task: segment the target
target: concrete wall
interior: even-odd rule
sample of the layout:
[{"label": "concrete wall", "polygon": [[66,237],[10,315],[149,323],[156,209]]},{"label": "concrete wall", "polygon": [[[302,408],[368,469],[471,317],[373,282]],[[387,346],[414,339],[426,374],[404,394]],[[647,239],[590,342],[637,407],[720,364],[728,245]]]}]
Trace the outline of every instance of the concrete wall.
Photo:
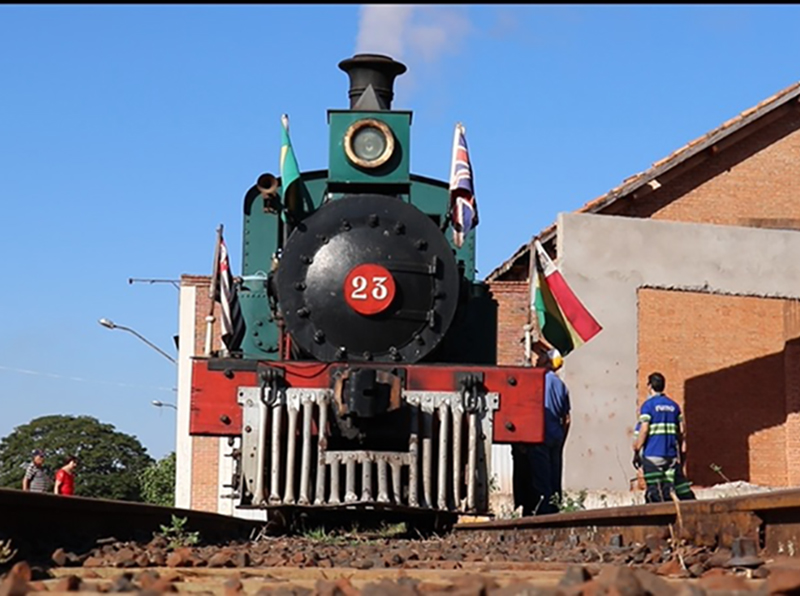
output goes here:
[{"label": "concrete wall", "polygon": [[[639,356],[637,348],[638,290],[644,287],[730,295],[787,298],[800,298],[800,235],[796,232],[662,221],[614,216],[563,213],[558,218],[558,265],[574,291],[605,329],[587,344],[568,356],[564,366],[564,377],[571,391],[573,408],[573,425],[566,449],[565,489],[628,489],[635,474],[631,462],[632,429],[635,421]],[[759,324],[755,321],[726,322],[722,324]],[[702,341],[701,337],[686,341]]]}]

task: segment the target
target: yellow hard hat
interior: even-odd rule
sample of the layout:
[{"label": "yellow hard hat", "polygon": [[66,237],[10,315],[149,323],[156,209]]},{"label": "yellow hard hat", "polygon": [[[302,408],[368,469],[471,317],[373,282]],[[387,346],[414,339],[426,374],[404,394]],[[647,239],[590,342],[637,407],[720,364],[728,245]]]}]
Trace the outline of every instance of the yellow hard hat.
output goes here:
[{"label": "yellow hard hat", "polygon": [[553,349],[547,351],[547,355],[551,363],[554,370],[558,370],[563,364],[563,358],[561,354],[557,349],[553,348]]}]

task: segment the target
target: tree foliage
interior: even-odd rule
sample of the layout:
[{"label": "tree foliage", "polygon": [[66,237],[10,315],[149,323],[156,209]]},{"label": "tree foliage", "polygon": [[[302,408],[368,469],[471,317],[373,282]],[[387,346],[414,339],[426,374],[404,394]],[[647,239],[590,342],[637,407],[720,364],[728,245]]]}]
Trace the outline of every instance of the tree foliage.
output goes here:
[{"label": "tree foliage", "polygon": [[78,459],[79,465],[75,473],[75,494],[79,496],[134,501],[142,501],[139,474],[154,461],[135,437],[116,431],[113,425],[102,423],[90,416],[51,415],[38,418],[16,428],[0,442],[0,487],[21,488],[25,468],[31,460],[31,450],[38,448],[45,452],[45,468],[52,479],[67,457],[74,454]]},{"label": "tree foliage", "polygon": [[146,502],[169,507],[174,506],[174,502],[176,467],[176,453],[172,452],[156,462],[151,464],[140,473],[140,480],[143,500]]}]

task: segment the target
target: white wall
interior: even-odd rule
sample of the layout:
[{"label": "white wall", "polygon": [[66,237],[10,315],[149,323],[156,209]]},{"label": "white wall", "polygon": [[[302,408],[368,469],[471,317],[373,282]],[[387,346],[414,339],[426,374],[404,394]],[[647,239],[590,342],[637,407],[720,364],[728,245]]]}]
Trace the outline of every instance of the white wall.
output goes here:
[{"label": "white wall", "polygon": [[192,458],[192,442],[189,434],[190,422],[191,390],[191,357],[194,353],[195,331],[196,287],[181,285],[179,299],[179,340],[178,363],[178,385],[176,427],[176,463],[175,506],[182,508],[191,508]]}]

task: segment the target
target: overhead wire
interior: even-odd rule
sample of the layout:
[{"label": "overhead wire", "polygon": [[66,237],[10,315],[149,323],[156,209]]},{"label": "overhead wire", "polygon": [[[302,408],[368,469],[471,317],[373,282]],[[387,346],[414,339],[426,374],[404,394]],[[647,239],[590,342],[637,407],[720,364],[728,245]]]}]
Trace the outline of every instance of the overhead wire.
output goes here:
[{"label": "overhead wire", "polygon": [[59,379],[74,381],[109,385],[123,387],[174,392],[175,388],[152,386],[148,386],[133,384],[110,381],[106,381],[93,379],[87,379],[80,377],[70,376],[41,371],[11,367],[0,365],[0,370],[38,376],[42,376]]}]

